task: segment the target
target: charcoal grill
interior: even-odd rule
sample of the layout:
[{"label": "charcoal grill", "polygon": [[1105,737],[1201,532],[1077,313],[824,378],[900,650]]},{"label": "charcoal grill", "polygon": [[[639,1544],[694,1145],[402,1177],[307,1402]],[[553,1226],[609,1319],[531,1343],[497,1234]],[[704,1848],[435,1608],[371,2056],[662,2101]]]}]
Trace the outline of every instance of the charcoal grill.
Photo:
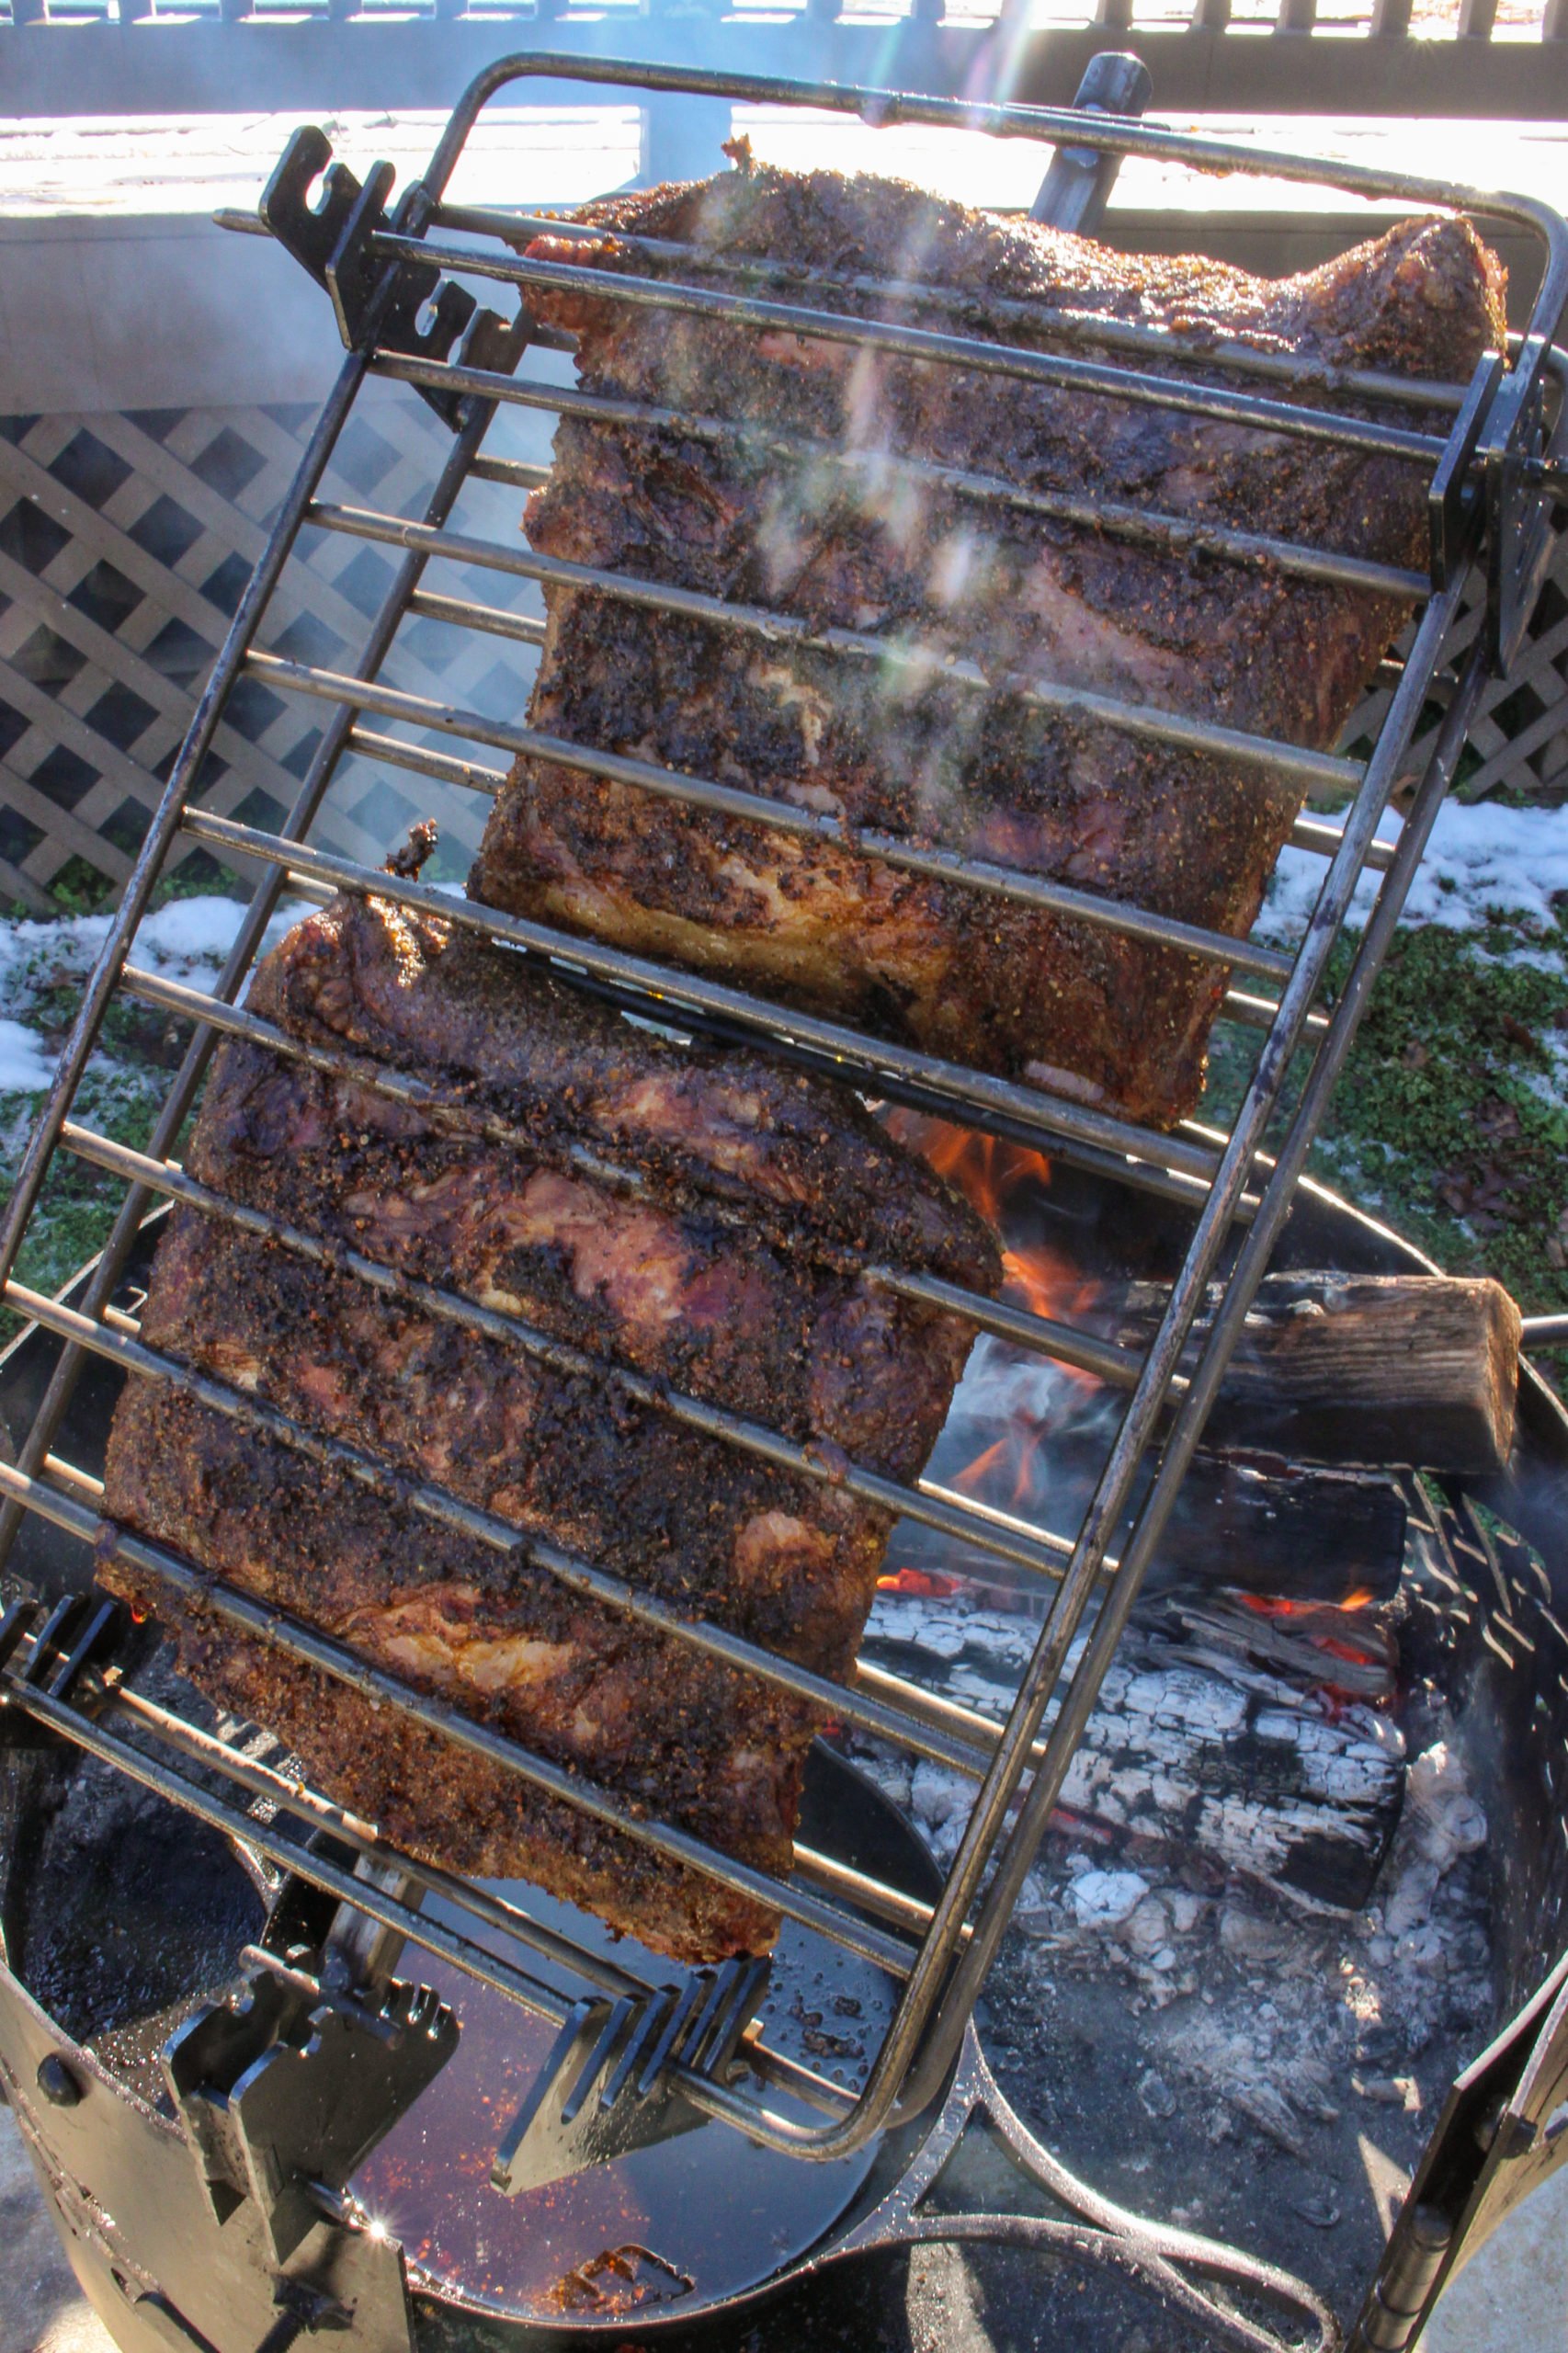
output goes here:
[{"label": "charcoal grill", "polygon": [[[517,1904],[390,1852],[370,1826],[137,1691],[137,1636],[109,1607],[18,1603],[0,1620],[0,1718],[12,1740],[46,1733],[108,1762],[287,1875],[249,1951],[244,2000],[188,2021],[166,2058],[185,2135],[173,2190],[165,2131],[138,2185],[137,2139],[153,2122],[121,2099],[100,2146],[131,2208],[155,2194],[180,2207],[179,2236],[208,2234],[199,2322],[165,2280],[117,2257],[85,2120],[104,2111],[108,2080],[21,1991],[0,1976],[0,2056],[11,2097],[124,2343],[273,2352],[324,2326],[382,2348],[415,2341],[399,2248],[343,2200],[364,2149],[416,2099],[450,2054],[450,2010],[388,1971],[412,1943],[558,2034],[534,2096],[496,2149],[503,2187],[562,2176],[619,2147],[717,2119],[758,2148],[826,2177],[856,2158],[835,2227],[821,2215],[780,2269],[903,2239],[988,2230],[1124,2268],[1229,2343],[1282,2343],[1258,2302],[1324,2347],[1338,2326],[1310,2289],[1235,2251],[1124,2213],[1076,2182],[1010,2118],[980,2054],[974,2006],[1258,1284],[1295,1211],[1303,1165],[1491,672],[1506,667],[1550,551],[1551,497],[1561,488],[1553,335],[1568,295],[1568,227],[1540,204],[1444,184],[1279,157],[1098,116],[532,54],[505,59],[476,79],[443,134],[427,175],[389,211],[391,167],[359,184],[317,130],[297,134],[273,176],[260,221],[331,294],[348,353],[233,621],[82,1002],[0,1231],[5,1296],[36,1328],[28,1346],[55,1345],[17,1463],[0,1463],[0,1561],[27,1525],[78,1540],[97,1556],[143,1564],[236,1627],[434,1728],[679,1862],[777,1906],[789,1937],[874,1972],[896,1989],[862,2074],[848,2086],[758,2028],[759,1973],[735,1968],[656,1984],[526,1897]],[[928,1481],[906,1488],[655,1385],[616,1376],[654,1409],[948,1534],[1053,1589],[1016,1706],[1001,1729],[864,1666],[846,1691],[730,1634],[670,1612],[588,1561],[527,1546],[540,1572],[823,1705],[841,1722],[957,1768],[976,1789],[962,1838],[938,1881],[892,1834],[832,1840],[865,1802],[843,1788],[780,1885],[622,1804],[103,1517],[101,1488],[59,1449],[86,1370],[171,1381],[320,1460],[349,1451],[147,1348],[121,1289],[155,1205],[184,1200],[321,1257],[320,1246],[275,1221],[208,1194],[171,1157],[216,1041],[233,1036],[341,1070],[342,1059],[284,1038],[237,1002],[284,886],[373,892],[471,926],[666,1028],[741,1040],[885,1100],[1040,1149],[1182,1223],[1184,1245],[1168,1306],[1145,1353],[930,1278],[871,1268],[872,1279],[989,1332],[1094,1372],[1122,1393],[1120,1423],[1081,1526],[1070,1533],[984,1508]],[[349,754],[447,785],[494,792],[501,771],[386,733],[373,718],[506,752],[535,751],[687,804],[832,836],[832,822],[710,780],[567,745],[380,683],[405,617],[537,644],[537,621],[423,585],[433,563],[538,580],[584,574],[448,527],[470,479],[525,489],[539,469],[485,455],[489,429],[509,405],[593,415],[604,404],[519,371],[540,334],[527,310],[533,286],[583,287],[1386,453],[1424,468],[1430,481],[1431,576],[1088,499],[1058,502],[1063,519],[1302,575],[1424,597],[1424,611],[1366,757],[1308,753],[1279,742],[1067,688],[1040,691],[1100,725],[1284,771],[1347,796],[1343,817],[1302,816],[1295,843],[1324,860],[1323,889],[1294,954],[881,835],[858,847],[914,873],[1070,915],[1222,964],[1228,1017],[1257,1039],[1250,1077],[1228,1136],[1189,1123],[1164,1133],[372,870],[312,839],[324,796]],[[1165,371],[1187,358],[1179,340],[1131,327],[1053,320],[1050,352],[845,316],[828,286],[759,266],[733,292],[683,282],[679,255],[649,246],[647,275],[610,278],[517,257],[526,219],[443,200],[481,109],[501,91],[546,74],[633,89],[919,123],[1056,146],[1043,201],[1082,225],[1107,176],[1104,159],[1131,154],[1464,211],[1528,233],[1541,278],[1525,329],[1463,384],[1412,386],[1394,375],[1339,372],[1330,381],[1286,358],[1227,349],[1226,369],[1249,383],[1218,388]],[[1568,2148],[1557,2103],[1568,2035],[1561,1971],[1547,1978],[1476,2071],[1437,2138],[1371,2288],[1357,2342],[1399,2353],[1462,2252]],[[257,634],[302,530],[332,531],[398,551],[391,584],[351,674],[258,647]],[[206,756],[235,687],[249,678],[324,704],[331,715],[292,809],[276,832],[199,805]],[[325,503],[321,480],[358,399],[373,378],[426,399],[452,430],[451,449],[418,521]],[[210,993],[137,966],[132,936],[171,851],[191,843],[261,872],[233,949]],[[145,1152],[75,1117],[83,1074],[111,1005],[122,999],[195,1027]],[[110,1244],[70,1298],[40,1297],[14,1276],[17,1253],[57,1155],[74,1155],[126,1187]],[[977,2108],[1067,2219],[931,2217],[918,2204]],[[1329,1011],[1320,1005],[1329,960],[1361,872],[1382,876],[1347,982]],[[405,1503],[511,1548],[517,1533],[432,1487],[399,1484]],[[421,1303],[528,1348],[549,1344],[444,1291]],[[1484,622],[1468,644],[1455,635],[1467,583],[1484,566]],[[1561,1461],[1563,1433],[1532,1388],[1526,1432]],[[668,602],[665,592],[610,573],[591,580],[606,595]],[[511,289],[517,316],[479,309],[461,280]],[[743,633],[779,617],[686,597]],[[1374,837],[1395,788],[1412,790],[1396,847]],[[1436,696],[1444,704],[1429,750],[1413,764],[1416,723]],[[1392,416],[1400,404],[1452,418],[1445,437]],[[1187,1343],[1208,1285],[1223,1295],[1196,1351]],[[395,1099],[417,1099],[415,1082],[356,1072]]]}]

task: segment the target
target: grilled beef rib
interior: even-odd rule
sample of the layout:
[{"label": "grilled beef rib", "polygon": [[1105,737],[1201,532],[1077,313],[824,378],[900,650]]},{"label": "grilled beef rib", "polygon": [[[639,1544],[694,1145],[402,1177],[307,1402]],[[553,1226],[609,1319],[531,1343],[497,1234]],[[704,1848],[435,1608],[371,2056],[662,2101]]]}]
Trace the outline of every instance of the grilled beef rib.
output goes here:
[{"label": "grilled beef rib", "polygon": [[[225,1045],[213,1070],[188,1159],[203,1184],[417,1281],[445,1287],[597,1360],[601,1372],[527,1351],[189,1209],[177,1211],[156,1257],[142,1323],[148,1343],[420,1482],[832,1677],[850,1675],[890,1522],[835,1486],[776,1468],[617,1390],[617,1365],[767,1423],[834,1461],[851,1456],[899,1480],[917,1474],[942,1423],[970,1342],[963,1324],[877,1288],[863,1263],[926,1268],[994,1292],[997,1251],[972,1211],[840,1094],[748,1055],[681,1048],[585,1001],[531,965],[447,925],[375,902],[339,902],[299,925],[257,972],[250,1005],[292,1035],[412,1075],[429,1091],[415,1106],[243,1042]],[[132,1380],[116,1413],[106,1479],[110,1513],[613,1794],[765,1870],[788,1872],[812,1708],[562,1585],[545,1570],[155,1381]],[[108,1581],[157,1609],[178,1636],[185,1669],[210,1694],[286,1737],[314,1780],[403,1847],[458,1869],[528,1878],[683,1961],[766,1949],[778,1915],[454,1744],[225,1629],[220,1620],[118,1568]]]},{"label": "grilled beef rib", "polygon": [[[727,598],[872,642],[828,652],[556,583],[529,719],[543,733],[723,781],[843,819],[843,842],[790,836],[524,755],[495,805],[469,887],[484,902],[700,969],[940,1054],[1162,1122],[1193,1108],[1225,971],[1108,930],[895,870],[856,850],[857,826],[964,852],[1242,938],[1301,800],[1299,785],[1266,766],[1163,744],[1028,699],[1047,681],[1317,749],[1330,747],[1410,607],[1402,596],[1133,539],[1042,514],[1040,495],[1083,497],[1423,569],[1428,463],[1233,424],[1076,384],[1062,387],[548,287],[529,292],[540,321],[574,333],[583,386],[658,412],[641,421],[562,420],[551,482],[528,502],[528,536],[548,555]],[[596,233],[536,237],[530,257],[750,292],[745,258],[793,267],[788,295],[816,307],[1051,348],[1053,314],[1169,329],[1207,349],[1232,341],[1308,363],[1462,381],[1504,332],[1500,267],[1461,220],[1415,221],[1306,276],[1271,284],[1200,258],[1142,258],[879,179],[756,167],[738,142],[741,168],[706,182],[607,199],[571,216]],[[1224,383],[1216,361],[1132,362]],[[1446,429],[1418,401],[1374,416]],[[952,656],[980,668],[990,690],[953,682]]]}]

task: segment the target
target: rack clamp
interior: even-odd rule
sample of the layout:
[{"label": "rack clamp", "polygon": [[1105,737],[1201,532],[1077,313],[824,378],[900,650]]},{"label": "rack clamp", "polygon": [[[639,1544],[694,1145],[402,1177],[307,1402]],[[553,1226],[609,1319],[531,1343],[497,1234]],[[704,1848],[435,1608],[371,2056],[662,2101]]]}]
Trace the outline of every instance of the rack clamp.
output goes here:
[{"label": "rack clamp", "polygon": [[[387,210],[396,168],[387,161],[374,163],[364,184],[344,163],[333,161],[332,144],[319,126],[307,125],[293,133],[267,183],[257,210],[263,225],[332,299],[342,341],[349,351],[364,347],[445,363],[458,345],[458,364],[512,371],[531,324],[525,314],[510,324],[492,310],[480,310],[472,295],[433,264],[386,260],[373,241],[393,225]],[[468,394],[416,385],[421,396],[453,431],[460,428]],[[403,199],[415,234],[423,227],[431,205],[426,192],[416,185]],[[309,192],[319,176],[323,189],[313,204]]]},{"label": "rack clamp", "polygon": [[275,2260],[283,2264],[324,2215],[363,2160],[416,2100],[455,2052],[460,2029],[454,2012],[432,1989],[389,1977],[366,1989],[331,1986],[304,1965],[261,1947],[248,1948],[240,1981],[225,1999],[202,2009],[175,2033],[162,2053],[165,2075],[191,2145],[208,2203],[221,2225],[248,2200],[259,2218]]},{"label": "rack clamp", "polygon": [[1551,525],[1551,505],[1568,494],[1562,467],[1550,460],[1543,370],[1508,369],[1501,351],[1487,351],[1479,360],[1428,492],[1430,574],[1434,589],[1441,590],[1471,557],[1484,531],[1487,573],[1486,642],[1489,665],[1494,676],[1505,676],[1518,654],[1556,543]]},{"label": "rack clamp", "polygon": [[643,1996],[588,1997],[573,2004],[533,2089],[501,2142],[492,2168],[491,2186],[508,2197],[543,2186],[687,2131],[708,2120],[673,2081],[669,2071],[676,2063],[718,2083],[727,2082],[738,2048],[768,1982],[769,1961],[739,1959],[693,1972],[682,1984],[665,1984]]},{"label": "rack clamp", "polygon": [[119,1605],[100,1596],[72,1594],[56,1602],[38,1625],[41,1602],[28,1596],[16,1599],[0,1613],[0,1745],[13,1748],[50,1745],[59,1735],[28,1705],[29,1695],[40,1694],[56,1703],[72,1705],[90,1714],[111,1694],[119,1672],[101,1665],[104,1654],[123,1627]]},{"label": "rack clamp", "polygon": [[1551,437],[1546,421],[1544,370],[1513,370],[1504,379],[1489,414],[1480,449],[1488,530],[1487,572],[1488,655],[1495,676],[1506,676],[1518,656],[1557,542],[1551,525],[1552,498],[1543,478]]}]

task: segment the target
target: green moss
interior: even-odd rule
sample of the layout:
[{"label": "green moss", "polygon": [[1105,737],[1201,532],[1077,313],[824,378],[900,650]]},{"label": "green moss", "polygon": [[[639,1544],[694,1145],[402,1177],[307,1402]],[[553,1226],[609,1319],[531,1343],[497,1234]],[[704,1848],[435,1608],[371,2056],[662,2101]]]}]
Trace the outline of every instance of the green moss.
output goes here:
[{"label": "green moss", "polygon": [[[49,1296],[60,1291],[85,1261],[104,1246],[126,1191],[123,1181],[62,1150],[53,1158],[17,1263],[17,1279]],[[88,1065],[72,1115],[80,1123],[139,1150],[146,1148],[167,1092],[171,1072],[152,1060],[119,1062],[99,1055]],[[7,1133],[6,1161],[15,1167],[31,1125],[37,1098],[0,1097],[6,1109],[21,1113]],[[0,1346],[9,1341],[21,1327],[21,1320],[9,1309],[0,1309]],[[187,1121],[175,1153],[180,1155],[188,1129]]]},{"label": "green moss", "polygon": [[[73,1118],[136,1148],[145,1148],[188,1039],[189,1026],[117,995],[105,1013],[97,1050],[87,1066],[73,1108]],[[123,1183],[60,1151],[52,1161],[17,1261],[17,1279],[45,1293],[54,1293],[105,1244],[124,1195]],[[59,1053],[79,1007],[85,974],[81,937],[43,927],[33,938],[25,958],[7,971],[6,1011],[38,1033],[47,1058]],[[41,1095],[0,1095],[0,1176],[17,1167],[42,1100]],[[157,885],[152,904],[211,892],[211,872],[196,879],[178,871]],[[21,1327],[14,1312],[0,1308],[0,1346]]]},{"label": "green moss", "polygon": [[[148,904],[151,911],[176,900],[211,895],[245,896],[238,876],[203,852],[195,852],[155,881]],[[69,918],[110,912],[116,900],[116,885],[80,856],[74,856],[64,864],[49,885],[49,895],[61,915]]]},{"label": "green moss", "polygon": [[[1312,1172],[1374,1211],[1451,1272],[1489,1272],[1506,1286],[1528,1315],[1568,1309],[1568,922],[1550,929],[1496,921],[1483,933],[1460,933],[1427,925],[1397,935],[1312,1154]],[[1222,1125],[1236,1107],[1256,1042],[1256,1032],[1219,1032],[1203,1116]],[[1325,998],[1334,1003],[1345,983],[1359,935],[1346,934],[1333,957]],[[1568,1358],[1561,1352],[1545,1365],[1561,1381]]]}]

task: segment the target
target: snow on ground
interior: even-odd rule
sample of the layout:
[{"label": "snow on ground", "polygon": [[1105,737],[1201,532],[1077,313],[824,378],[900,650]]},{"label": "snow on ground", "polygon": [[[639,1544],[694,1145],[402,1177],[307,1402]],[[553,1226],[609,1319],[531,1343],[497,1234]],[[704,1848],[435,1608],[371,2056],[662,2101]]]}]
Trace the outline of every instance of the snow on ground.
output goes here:
[{"label": "snow on ground", "polygon": [[[1554,921],[1553,895],[1568,893],[1568,809],[1516,808],[1487,801],[1471,804],[1449,801],[1439,813],[1430,842],[1407,899],[1404,920],[1463,930],[1481,928],[1493,913],[1549,926]],[[1288,846],[1282,856],[1258,929],[1262,937],[1289,945],[1298,938],[1323,885],[1327,868],[1320,856]],[[1362,923],[1371,908],[1379,875],[1363,875],[1353,903],[1352,922]],[[1383,839],[1397,840],[1401,821],[1389,816],[1380,829]]]},{"label": "snow on ground", "polygon": [[[61,991],[85,982],[108,935],[111,918],[105,915],[45,921],[22,921],[0,925],[0,1097],[37,1094],[49,1085],[56,1059]],[[144,918],[132,943],[131,961],[186,984],[200,985],[212,980],[232,946],[244,911],[243,904],[228,897],[210,895],[172,901]],[[266,939],[270,946],[305,909],[302,902],[285,903],[273,916]]]},{"label": "snow on ground", "polygon": [[39,1038],[19,1021],[0,1017],[0,1094],[36,1092],[48,1086],[51,1066]]}]

